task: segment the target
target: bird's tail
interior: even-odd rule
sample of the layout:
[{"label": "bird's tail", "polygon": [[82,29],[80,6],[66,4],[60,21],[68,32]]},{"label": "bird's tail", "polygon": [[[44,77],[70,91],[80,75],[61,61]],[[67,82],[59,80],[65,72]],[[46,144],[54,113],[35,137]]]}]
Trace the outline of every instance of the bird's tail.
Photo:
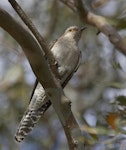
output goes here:
[{"label": "bird's tail", "polygon": [[29,133],[33,129],[35,125],[38,121],[40,118],[49,107],[51,104],[51,103],[52,102],[48,101],[38,109],[36,110],[31,110],[27,109],[22,118],[16,133],[15,136],[15,140],[19,142],[21,142]]}]

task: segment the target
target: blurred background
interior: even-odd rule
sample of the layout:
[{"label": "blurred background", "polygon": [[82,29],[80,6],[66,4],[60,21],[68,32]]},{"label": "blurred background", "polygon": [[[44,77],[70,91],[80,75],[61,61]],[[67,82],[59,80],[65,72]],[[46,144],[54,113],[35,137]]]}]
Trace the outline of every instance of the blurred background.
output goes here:
[{"label": "blurred background", "polygon": [[[79,46],[82,52],[82,63],[78,70],[65,88],[65,93],[67,97],[69,97],[72,102],[72,110],[84,134],[84,138],[86,136],[87,150],[126,150],[126,74],[126,57],[122,54],[112,45],[104,34],[98,32],[97,28],[87,25],[88,27],[83,34]],[[0,29],[0,150],[67,150],[68,147],[65,135],[54,109],[51,106],[33,130],[21,144],[14,141],[14,136],[20,120],[25,110],[29,103],[29,98],[34,85],[35,77],[25,56],[18,43],[1,28]],[[37,1],[29,0],[18,0],[20,5],[31,19],[41,34],[44,36],[48,43],[62,35],[65,29],[71,25],[84,26],[85,24],[80,21],[79,16],[59,0],[35,0]],[[107,18],[109,23],[113,25],[122,37],[126,39],[126,5],[125,0],[83,0],[87,8],[92,12],[96,14],[101,15]],[[19,22],[26,28],[26,27],[12,8],[7,0],[0,0],[0,7],[4,8],[8,12]]]}]

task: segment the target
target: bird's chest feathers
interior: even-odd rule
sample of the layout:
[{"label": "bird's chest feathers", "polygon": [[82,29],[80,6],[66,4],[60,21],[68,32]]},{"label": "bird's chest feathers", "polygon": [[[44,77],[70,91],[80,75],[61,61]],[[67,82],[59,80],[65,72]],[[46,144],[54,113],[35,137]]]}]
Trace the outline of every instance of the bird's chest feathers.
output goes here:
[{"label": "bird's chest feathers", "polygon": [[55,58],[59,61],[63,61],[65,59],[70,58],[73,54],[74,52],[76,54],[78,50],[77,51],[78,47],[77,49],[75,41],[61,40],[59,41],[53,46],[52,51]]}]

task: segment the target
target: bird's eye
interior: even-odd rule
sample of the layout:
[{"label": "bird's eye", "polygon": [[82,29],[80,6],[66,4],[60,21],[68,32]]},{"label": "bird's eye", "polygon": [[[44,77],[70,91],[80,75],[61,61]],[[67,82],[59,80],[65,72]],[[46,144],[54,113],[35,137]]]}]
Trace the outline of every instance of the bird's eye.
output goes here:
[{"label": "bird's eye", "polygon": [[69,29],[70,32],[74,31],[72,30],[74,29]]}]

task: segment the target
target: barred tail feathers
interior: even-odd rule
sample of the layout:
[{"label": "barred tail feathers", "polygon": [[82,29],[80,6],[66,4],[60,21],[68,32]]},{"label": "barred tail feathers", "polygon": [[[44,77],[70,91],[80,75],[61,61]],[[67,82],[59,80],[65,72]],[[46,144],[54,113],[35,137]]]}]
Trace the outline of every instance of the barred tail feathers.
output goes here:
[{"label": "barred tail feathers", "polygon": [[20,123],[16,133],[15,135],[15,139],[17,142],[21,142],[32,130],[39,120],[40,118],[48,108],[51,104],[51,103],[52,102],[48,101],[37,110],[30,110],[28,109],[23,116],[23,117]]}]

